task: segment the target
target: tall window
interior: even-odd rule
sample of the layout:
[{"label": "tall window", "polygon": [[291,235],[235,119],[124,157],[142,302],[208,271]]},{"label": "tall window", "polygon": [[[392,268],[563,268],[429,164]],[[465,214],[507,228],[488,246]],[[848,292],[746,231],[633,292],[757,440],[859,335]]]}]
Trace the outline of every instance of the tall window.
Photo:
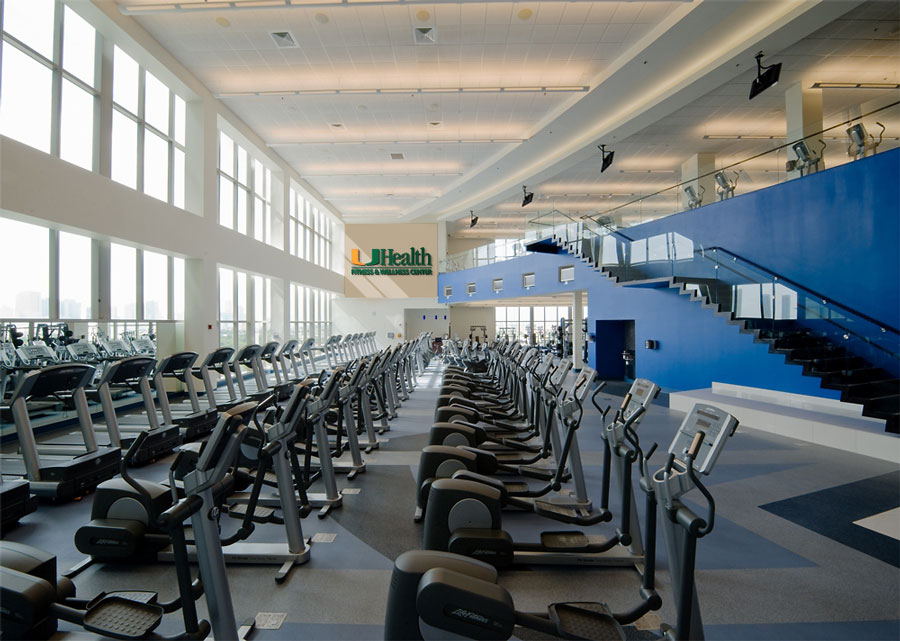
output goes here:
[{"label": "tall window", "polygon": [[218,271],[219,291],[219,345],[237,348],[253,343],[264,344],[270,338],[271,318],[271,279],[263,276],[253,275],[221,266]]},{"label": "tall window", "polygon": [[92,293],[91,289],[92,279],[92,243],[89,237],[72,234],[65,232],[59,232],[59,317],[63,319],[88,319],[92,317]]},{"label": "tall window", "polygon": [[136,291],[137,275],[137,250],[132,247],[111,243],[110,248],[110,318],[115,319],[137,319],[137,295]]},{"label": "tall window", "polygon": [[331,216],[324,211],[319,209],[314,202],[305,198],[295,189],[291,187],[290,194],[290,208],[289,217],[290,251],[293,255],[328,269],[332,269],[332,242],[335,231],[335,224]]},{"label": "tall window", "polygon": [[49,271],[49,229],[0,217],[0,238],[5,239],[4,260],[10,265],[21,266],[4,281],[0,298],[0,318],[18,319],[31,318],[48,319],[49,309],[50,276]]},{"label": "tall window", "polygon": [[186,106],[184,101],[148,70],[141,68],[139,64],[119,47],[114,47],[113,63],[112,179],[180,208],[184,208]]},{"label": "tall window", "polygon": [[233,140],[225,133],[219,131],[219,221],[221,225],[252,237],[259,241],[271,244],[272,208],[272,171],[259,160],[252,157],[245,148]]},{"label": "tall window", "polygon": [[0,133],[89,170],[95,168],[95,119],[99,93],[97,43],[98,39],[95,29],[69,7],[55,0],[4,0],[3,4],[2,65],[0,72]]},{"label": "tall window", "polygon": [[[512,339],[516,339],[524,341],[529,340],[533,332],[536,344],[546,344],[552,340],[561,319],[571,319],[570,306],[521,306],[511,307],[497,306],[495,310],[495,331],[497,337],[505,335]],[[532,308],[533,310],[533,324],[532,321]]]},{"label": "tall window", "polygon": [[143,318],[147,320],[163,320],[168,319],[168,259],[166,255],[148,251],[143,251]]},{"label": "tall window", "polygon": [[313,338],[317,344],[321,345],[333,332],[332,313],[335,294],[330,292],[297,284],[291,282],[290,291],[290,306],[291,336],[302,343],[309,338]]}]

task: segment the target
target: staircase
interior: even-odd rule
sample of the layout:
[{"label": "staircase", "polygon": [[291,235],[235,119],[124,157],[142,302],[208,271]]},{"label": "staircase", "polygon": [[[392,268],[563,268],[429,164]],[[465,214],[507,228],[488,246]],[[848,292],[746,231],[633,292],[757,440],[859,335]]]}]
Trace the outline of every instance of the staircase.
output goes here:
[{"label": "staircase", "polygon": [[[863,416],[885,420],[885,432],[900,433],[900,380],[886,369],[876,366],[837,342],[847,343],[847,334],[813,330],[791,320],[737,318],[732,309],[733,285],[716,279],[674,275],[660,277],[641,273],[629,264],[626,277],[621,276],[625,272],[614,265],[600,264],[600,244],[596,235],[585,238],[584,230],[579,230],[575,241],[554,236],[549,244],[546,239],[531,251],[564,251],[585,262],[619,286],[649,288],[671,288],[713,312],[727,323],[738,326],[741,333],[752,335],[754,342],[768,344],[770,353],[783,355],[787,363],[802,366],[804,375],[819,377],[823,388],[840,391],[841,401],[863,406]],[[896,359],[898,354],[892,353],[891,357]],[[671,261],[668,266],[679,264]]]}]

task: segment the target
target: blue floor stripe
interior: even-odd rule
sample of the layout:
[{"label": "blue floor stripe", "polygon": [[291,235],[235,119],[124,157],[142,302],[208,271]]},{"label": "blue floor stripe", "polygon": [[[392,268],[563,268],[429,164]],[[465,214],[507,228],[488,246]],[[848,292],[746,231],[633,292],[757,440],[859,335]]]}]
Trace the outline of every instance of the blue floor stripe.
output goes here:
[{"label": "blue floor stripe", "polygon": [[900,545],[897,540],[857,525],[853,522],[900,506],[900,495],[897,490],[900,485],[900,471],[881,475],[760,506],[765,510],[894,566],[900,568]]},{"label": "blue floor stripe", "polygon": [[755,639],[766,639],[770,641],[896,641],[900,636],[900,621],[896,620],[886,621],[851,621],[829,622],[763,624],[704,625],[705,634],[707,641],[747,641]]}]

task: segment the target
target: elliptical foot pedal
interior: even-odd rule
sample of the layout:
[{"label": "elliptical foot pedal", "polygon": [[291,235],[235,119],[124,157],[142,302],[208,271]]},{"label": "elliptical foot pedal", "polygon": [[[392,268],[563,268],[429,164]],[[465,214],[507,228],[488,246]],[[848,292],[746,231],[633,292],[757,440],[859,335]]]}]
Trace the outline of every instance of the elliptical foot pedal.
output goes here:
[{"label": "elliptical foot pedal", "polygon": [[585,551],[589,548],[590,542],[588,537],[582,532],[573,531],[571,532],[541,532],[541,543],[543,547],[553,550],[574,551]]},{"label": "elliptical foot pedal", "polygon": [[529,488],[528,484],[524,482],[504,482],[504,485],[508,493],[516,493],[527,492]]},{"label": "elliptical foot pedal", "polygon": [[562,638],[589,639],[596,641],[622,641],[626,639],[624,631],[605,604],[599,603],[560,603],[550,605],[548,609],[551,620],[555,623]]},{"label": "elliptical foot pedal", "polygon": [[118,596],[107,596],[91,606],[84,615],[83,624],[86,630],[105,636],[122,639],[143,639],[158,626],[162,619],[164,611],[161,606],[136,601]]},{"label": "elliptical foot pedal", "polygon": [[123,590],[106,593],[104,597],[117,597],[140,603],[151,604],[156,604],[158,597],[158,593],[150,591],[130,590]]},{"label": "elliptical foot pedal", "polygon": [[579,516],[573,508],[542,500],[535,500],[533,503],[535,513],[566,523],[575,523],[579,520]]},{"label": "elliptical foot pedal", "polygon": [[[521,465],[517,467],[521,475],[542,480],[552,480],[556,473],[556,469],[547,467],[528,465]],[[568,471],[564,471],[563,480],[565,481],[569,480],[571,476]]]},{"label": "elliptical foot pedal", "polygon": [[[253,510],[253,521],[259,523],[268,523],[274,516],[274,508],[259,506],[255,506]],[[230,517],[241,519],[245,516],[247,512],[248,504],[243,503],[228,506],[228,513]]]}]

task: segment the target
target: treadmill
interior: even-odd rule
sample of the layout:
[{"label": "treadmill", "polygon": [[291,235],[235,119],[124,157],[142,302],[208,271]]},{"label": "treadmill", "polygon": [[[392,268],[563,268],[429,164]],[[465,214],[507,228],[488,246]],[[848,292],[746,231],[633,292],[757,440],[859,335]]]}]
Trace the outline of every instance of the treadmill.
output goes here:
[{"label": "treadmill", "polygon": [[[186,351],[170,355],[158,363],[153,381],[157,398],[163,413],[165,423],[177,425],[182,431],[183,440],[194,440],[210,433],[216,424],[218,417],[213,395],[207,393],[208,409],[201,408],[193,378],[192,369],[199,356],[196,352]],[[164,378],[174,378],[185,385],[190,405],[170,405],[164,383]]]},{"label": "treadmill", "polygon": [[[179,427],[171,424],[160,425],[150,388],[148,377],[156,363],[154,358],[143,356],[133,356],[110,363],[101,377],[96,392],[103,409],[105,424],[93,425],[95,433],[107,432],[110,446],[127,449],[141,432],[148,433],[141,445],[126,463],[132,465],[140,465],[151,461],[174,450],[181,442]],[[125,385],[141,393],[146,415],[135,415],[132,421],[117,417],[110,389],[114,385]],[[87,447],[82,443],[72,443],[70,435],[39,443],[36,448],[40,454],[79,454]]]},{"label": "treadmill", "polygon": [[[117,447],[98,447],[84,389],[94,374],[94,368],[86,364],[64,363],[29,372],[22,377],[11,399],[12,412],[23,457],[4,457],[0,462],[3,476],[9,478],[26,478],[30,483],[31,491],[39,497],[57,501],[73,499],[119,473],[121,450]],[[70,458],[41,457],[38,452],[26,403],[30,398],[45,397],[70,391],[73,396],[83,438],[87,451],[83,454]]]},{"label": "treadmill", "polygon": [[10,479],[8,480],[0,480],[0,533],[4,532],[21,518],[35,511],[38,504],[38,498],[30,493],[30,483],[23,479]]},{"label": "treadmill", "polygon": [[[260,402],[271,394],[261,372],[261,367],[259,358],[262,348],[256,344],[251,344],[239,349],[234,355],[230,364],[240,392],[240,403],[249,401]],[[253,375],[256,390],[248,393],[244,378],[243,368],[249,368]]]},{"label": "treadmill", "polygon": [[[284,401],[289,399],[292,393],[294,386],[290,382],[286,382],[282,377],[279,364],[279,343],[273,341],[265,344],[261,349],[256,358],[254,370],[255,371],[258,384],[264,383],[263,387],[258,389],[258,391],[268,390],[270,393],[274,393],[278,401]],[[267,361],[271,366],[275,380],[275,384],[270,386],[268,376],[265,369]]]},{"label": "treadmill", "polygon": [[[221,347],[214,350],[207,355],[198,367],[192,367],[191,372],[193,376],[200,378],[203,382],[207,397],[207,403],[221,413],[242,403],[235,391],[233,376],[229,363],[231,358],[234,353],[234,349],[229,347]],[[228,399],[216,395],[217,385],[213,383],[212,376],[213,370],[224,377],[227,389]]]}]

